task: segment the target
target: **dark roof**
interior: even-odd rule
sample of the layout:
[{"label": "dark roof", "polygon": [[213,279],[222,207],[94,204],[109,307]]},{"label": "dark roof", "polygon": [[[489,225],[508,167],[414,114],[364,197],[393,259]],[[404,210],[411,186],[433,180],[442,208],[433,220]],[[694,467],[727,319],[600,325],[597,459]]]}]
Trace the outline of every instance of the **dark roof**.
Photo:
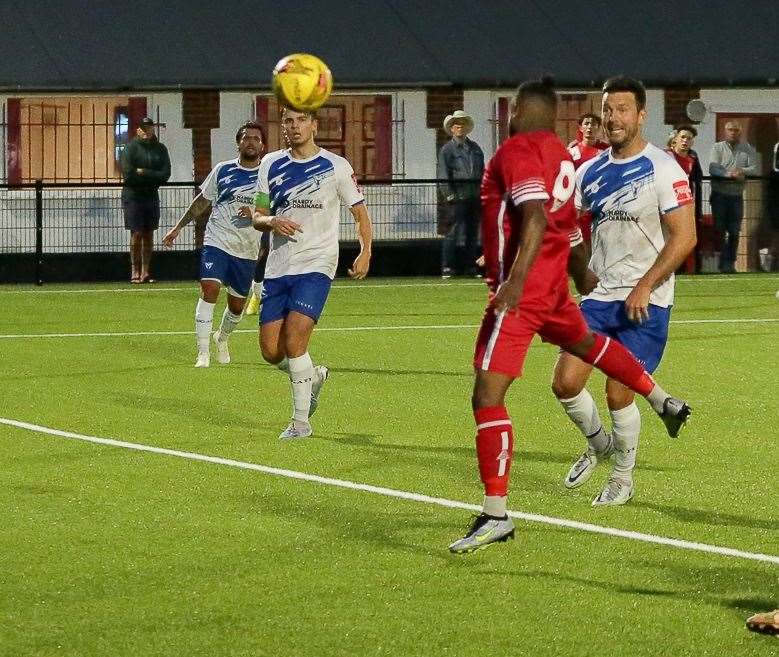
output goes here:
[{"label": "dark roof", "polygon": [[166,0],[162,1],[27,0],[0,3],[0,88],[7,90],[135,90],[189,88],[268,88],[271,68],[284,54],[301,51],[316,53],[330,65],[338,85],[396,87],[450,84],[472,87],[514,86],[519,80],[550,72],[561,86],[593,86],[612,74],[622,73],[640,78],[649,86],[698,85],[773,85],[779,74],[779,26],[773,1],[758,0],[747,3],[719,0],[624,2],[548,0],[296,0],[287,4],[260,0]]}]

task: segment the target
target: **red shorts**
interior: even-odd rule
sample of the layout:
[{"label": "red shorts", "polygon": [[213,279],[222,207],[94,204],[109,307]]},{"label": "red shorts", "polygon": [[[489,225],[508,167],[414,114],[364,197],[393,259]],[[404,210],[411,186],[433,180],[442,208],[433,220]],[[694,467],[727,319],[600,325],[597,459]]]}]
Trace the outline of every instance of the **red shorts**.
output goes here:
[{"label": "red shorts", "polygon": [[490,306],[486,309],[477,340],[474,358],[474,369],[503,373],[514,378],[521,376],[527,351],[535,334],[539,334],[543,341],[564,347],[579,343],[590,331],[579,307],[571,297],[566,284],[545,298],[520,301],[519,309],[497,315]]}]

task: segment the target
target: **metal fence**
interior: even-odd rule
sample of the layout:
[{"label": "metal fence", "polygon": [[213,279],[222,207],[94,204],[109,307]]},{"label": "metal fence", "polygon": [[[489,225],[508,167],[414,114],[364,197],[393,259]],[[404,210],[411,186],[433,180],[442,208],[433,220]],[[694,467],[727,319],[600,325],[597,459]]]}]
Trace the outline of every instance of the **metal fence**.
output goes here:
[{"label": "metal fence", "polygon": [[[127,250],[127,233],[124,228],[121,200],[121,186],[117,184],[45,184],[40,181],[33,185],[0,185],[0,254],[76,254],[122,252]],[[374,239],[378,241],[396,241],[436,238],[443,205],[441,201],[442,180],[398,180],[394,181],[365,181],[363,189],[374,226]],[[766,211],[767,179],[748,180],[744,194],[745,208],[737,265],[738,271],[749,271],[758,268],[757,249]],[[161,213],[160,228],[155,235],[156,247],[162,249],[161,238],[178,220],[198,191],[195,183],[171,183],[160,188]],[[704,180],[702,192],[704,220],[699,240],[703,258],[712,257],[719,250],[718,237],[710,219],[709,182]],[[340,238],[347,242],[357,240],[355,224],[347,208],[342,208]],[[194,229],[190,224],[176,243],[175,250],[184,251],[194,248]]]},{"label": "metal fence", "polygon": [[[45,253],[72,253],[121,252],[127,249],[127,233],[124,228],[120,185],[60,184],[53,185],[40,183],[32,185],[0,186],[0,253],[36,253],[36,245]],[[374,239],[393,241],[436,237],[438,202],[436,180],[405,180],[385,183],[368,182],[362,186],[374,226]],[[173,183],[160,188],[160,229],[155,233],[156,246],[162,249],[161,238],[179,219],[197,192],[195,183]],[[347,208],[342,208],[340,234],[341,241],[353,241],[357,239],[354,221]],[[194,231],[191,224],[182,233],[174,248],[179,251],[194,248]]]}]

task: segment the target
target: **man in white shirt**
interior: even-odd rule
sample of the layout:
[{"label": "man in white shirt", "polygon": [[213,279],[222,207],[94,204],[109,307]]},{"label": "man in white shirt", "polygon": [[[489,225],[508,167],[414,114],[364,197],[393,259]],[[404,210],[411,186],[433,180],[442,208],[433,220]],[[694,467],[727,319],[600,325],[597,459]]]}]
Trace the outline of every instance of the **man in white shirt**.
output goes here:
[{"label": "man in white shirt", "polygon": [[[695,245],[694,203],[687,175],[671,156],[646,141],[640,131],[646,117],[646,92],[640,82],[626,78],[612,78],[603,85],[602,122],[611,147],[583,165],[577,172],[575,199],[579,210],[592,212],[592,255],[587,266],[582,244],[572,249],[570,269],[579,290],[584,295],[581,307],[590,328],[624,344],[651,374],[659,365],[667,338],[674,288],[674,273]],[[564,351],[559,358],[554,372],[553,389],[566,412],[588,440],[586,450],[572,466],[564,482],[567,488],[576,488],[587,481],[598,464],[614,454],[614,467],[605,486],[592,505],[622,505],[634,496],[633,473],[640,429],[640,417],[632,391],[612,378],[606,380],[606,396],[612,422],[612,434],[606,433],[594,401],[585,386],[593,366]]]},{"label": "man in white shirt", "polygon": [[247,296],[250,290],[259,250],[259,237],[252,225],[252,207],[260,161],[266,144],[263,126],[255,122],[247,122],[238,129],[236,136],[239,158],[217,163],[201,185],[201,189],[179,221],[163,238],[163,244],[170,248],[184,226],[198,218],[210,214],[206,228],[200,266],[201,296],[196,306],[195,317],[198,352],[195,368],[210,367],[210,343],[214,309],[222,286],[227,286],[227,303],[219,329],[213,336],[217,349],[217,358],[222,365],[230,362],[228,339],[240,320]]},{"label": "man in white shirt", "polygon": [[356,223],[361,250],[348,273],[352,278],[361,279],[367,275],[371,258],[372,229],[362,193],[357,183],[351,166],[344,158],[321,148],[314,142],[317,126],[316,114],[283,108],[282,126],[290,148],[268,154],[261,162],[257,183],[253,224],[257,230],[272,232],[263,286],[260,319],[260,347],[264,359],[289,374],[293,399],[293,419],[279,437],[284,440],[308,437],[313,433],[309,419],[316,408],[319,392],[328,375],[328,369],[322,365],[315,367],[307,350],[311,335],[324,307],[336,270],[339,252],[338,243],[341,204],[348,205]]}]

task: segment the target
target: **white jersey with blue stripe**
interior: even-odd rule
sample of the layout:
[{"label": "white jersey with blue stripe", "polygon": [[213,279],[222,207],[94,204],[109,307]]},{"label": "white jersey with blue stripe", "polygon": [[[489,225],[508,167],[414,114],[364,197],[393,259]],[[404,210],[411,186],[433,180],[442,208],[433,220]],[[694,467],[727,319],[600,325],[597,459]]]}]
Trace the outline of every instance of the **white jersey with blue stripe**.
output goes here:
[{"label": "white jersey with blue stripe", "polygon": [[265,274],[265,278],[320,272],[334,279],[338,260],[338,243],[341,203],[349,207],[365,201],[363,195],[355,180],[353,170],[347,159],[321,148],[314,156],[304,159],[294,159],[288,149],[266,154],[261,163],[257,181],[257,190],[269,197],[271,215],[284,216],[300,224],[302,232],[297,232],[292,238],[272,233]]},{"label": "white jersey with blue stripe", "polygon": [[251,219],[238,216],[239,210],[244,207],[254,208],[254,195],[259,167],[251,168],[242,167],[237,158],[217,164],[201,185],[201,195],[212,203],[212,210],[206,226],[204,245],[214,246],[236,257],[247,259],[257,259],[259,251],[259,240],[260,234],[252,225]]},{"label": "white jersey with blue stripe", "polygon": [[[660,216],[692,201],[687,176],[672,156],[650,143],[638,155],[624,159],[613,159],[610,148],[584,164],[577,172],[575,200],[577,209],[590,211],[592,215],[592,256],[588,267],[601,279],[594,291],[585,298],[606,301],[625,300],[638,282],[654,264],[658,255],[665,245],[665,235]],[[650,303],[663,307],[672,306],[674,299],[674,275],[651,292]]]}]

